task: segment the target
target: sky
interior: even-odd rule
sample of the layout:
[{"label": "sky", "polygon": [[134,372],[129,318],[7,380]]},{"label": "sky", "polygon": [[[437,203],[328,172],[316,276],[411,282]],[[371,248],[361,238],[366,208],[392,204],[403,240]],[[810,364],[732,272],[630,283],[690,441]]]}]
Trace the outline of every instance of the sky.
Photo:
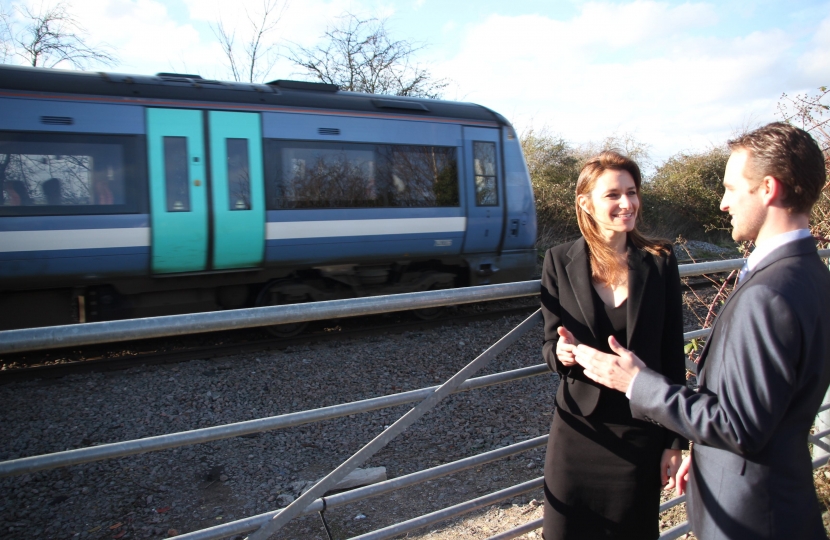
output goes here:
[{"label": "sky", "polygon": [[[348,11],[363,17],[385,17],[391,37],[422,45],[415,58],[436,77],[449,80],[444,98],[478,103],[501,113],[521,132],[531,129],[546,130],[577,145],[601,141],[611,136],[631,137],[649,147],[652,161],[659,164],[674,154],[707,150],[739,132],[779,119],[776,107],[783,94],[814,93],[819,86],[830,85],[830,1],[792,0],[722,0],[718,2],[531,0],[279,0],[282,16],[270,36],[278,53],[285,54],[292,45],[315,46],[337,17]],[[90,41],[110,44],[119,60],[109,71],[146,74],[168,71],[200,74],[207,78],[229,79],[226,62],[213,30],[217,21],[236,31],[238,40],[246,34],[245,14],[260,14],[263,0],[76,0],[65,3],[89,34]],[[281,57],[267,79],[308,79],[293,64]],[[23,4],[15,0],[0,0],[6,13]]]}]

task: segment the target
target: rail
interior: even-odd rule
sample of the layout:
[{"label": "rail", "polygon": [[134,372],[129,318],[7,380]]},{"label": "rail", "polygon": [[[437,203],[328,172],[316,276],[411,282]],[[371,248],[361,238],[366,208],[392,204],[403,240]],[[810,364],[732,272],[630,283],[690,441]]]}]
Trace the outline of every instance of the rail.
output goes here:
[{"label": "rail", "polygon": [[[323,508],[347,504],[453,473],[545,445],[548,436],[539,437],[369,486],[323,498],[323,494],[450,394],[549,373],[543,364],[476,378],[471,377],[543,319],[538,310],[442,385],[328,407],[232,424],[0,462],[0,477],[229,438],[252,433],[285,428],[332,418],[420,401],[417,405],[287,507],[283,509],[180,535],[183,540],[212,540],[253,531],[248,540],[263,540],[296,516],[318,511]],[[519,283],[325,302],[165,317],[0,332],[0,353],[40,350],[59,347],[157,337],[352,316],[536,295],[539,291],[539,280]],[[358,536],[352,540],[382,540],[461,515],[542,486],[543,478],[537,478],[463,503]],[[680,277],[735,270],[743,264],[743,259],[681,265]],[[489,540],[514,538],[541,526],[540,519],[491,537]],[[660,539],[674,539],[689,531],[689,523],[682,523],[662,533]],[[830,449],[823,439],[830,431],[824,430],[811,436],[811,442],[821,448]],[[685,333],[686,340],[706,336],[708,328]],[[661,512],[685,501],[684,496],[663,503]],[[829,453],[812,461],[814,468],[823,466],[830,458]],[[820,250],[821,257],[830,257],[830,250]],[[830,410],[830,403],[824,403],[819,411]]]}]

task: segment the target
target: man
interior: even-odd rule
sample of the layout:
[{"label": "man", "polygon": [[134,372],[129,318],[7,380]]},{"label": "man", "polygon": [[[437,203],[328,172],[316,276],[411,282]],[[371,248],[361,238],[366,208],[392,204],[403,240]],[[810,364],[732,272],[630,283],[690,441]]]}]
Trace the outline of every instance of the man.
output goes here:
[{"label": "man", "polygon": [[698,393],[674,384],[649,369],[631,352],[612,342],[613,356],[579,344],[575,358],[585,369],[585,374],[596,382],[627,393],[633,417],[660,424],[690,439],[694,444],[691,456],[684,461],[677,475],[678,491],[684,491],[688,474],[688,510],[693,531],[701,540],[762,538],[796,540],[826,538],[814,486],[807,437],[830,380],[830,273],[819,257],[808,227],[811,210],[826,180],[823,153],[809,134],[788,124],[772,123],[728,143],[732,152],[726,167],[721,209],[730,213],[735,241],[754,240],[757,246],[740,275],[737,287],[722,308],[699,359]]}]

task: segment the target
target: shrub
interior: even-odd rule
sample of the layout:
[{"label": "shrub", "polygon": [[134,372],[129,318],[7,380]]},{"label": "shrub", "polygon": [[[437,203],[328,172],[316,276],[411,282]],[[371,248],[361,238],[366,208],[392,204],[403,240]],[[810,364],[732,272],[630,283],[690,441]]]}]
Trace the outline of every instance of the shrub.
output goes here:
[{"label": "shrub", "polygon": [[582,159],[579,153],[562,138],[551,134],[545,129],[538,132],[531,128],[522,134],[520,141],[527,163],[535,196],[538,228],[537,247],[546,248],[571,238],[576,237],[579,233],[574,208],[574,193]]},{"label": "shrub", "polygon": [[722,182],[729,151],[723,147],[715,147],[707,151],[698,153],[678,153],[657,168],[653,176],[643,185],[641,206],[646,229],[653,233],[674,238],[681,235],[687,238],[711,241],[725,239],[728,235],[729,224],[728,215],[719,209],[723,191]]}]

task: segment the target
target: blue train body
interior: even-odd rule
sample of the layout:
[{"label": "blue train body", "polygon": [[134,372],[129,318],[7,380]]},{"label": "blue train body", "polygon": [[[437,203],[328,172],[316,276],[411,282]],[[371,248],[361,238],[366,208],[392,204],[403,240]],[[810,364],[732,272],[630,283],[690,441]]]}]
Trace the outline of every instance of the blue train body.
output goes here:
[{"label": "blue train body", "polygon": [[284,81],[261,85],[210,81],[183,75],[134,76],[1,66],[0,71],[0,183],[4,197],[0,209],[0,329],[375,295],[530,279],[535,269],[536,219],[530,182],[518,139],[509,123],[495,112],[473,104],[342,92],[330,85]]}]

